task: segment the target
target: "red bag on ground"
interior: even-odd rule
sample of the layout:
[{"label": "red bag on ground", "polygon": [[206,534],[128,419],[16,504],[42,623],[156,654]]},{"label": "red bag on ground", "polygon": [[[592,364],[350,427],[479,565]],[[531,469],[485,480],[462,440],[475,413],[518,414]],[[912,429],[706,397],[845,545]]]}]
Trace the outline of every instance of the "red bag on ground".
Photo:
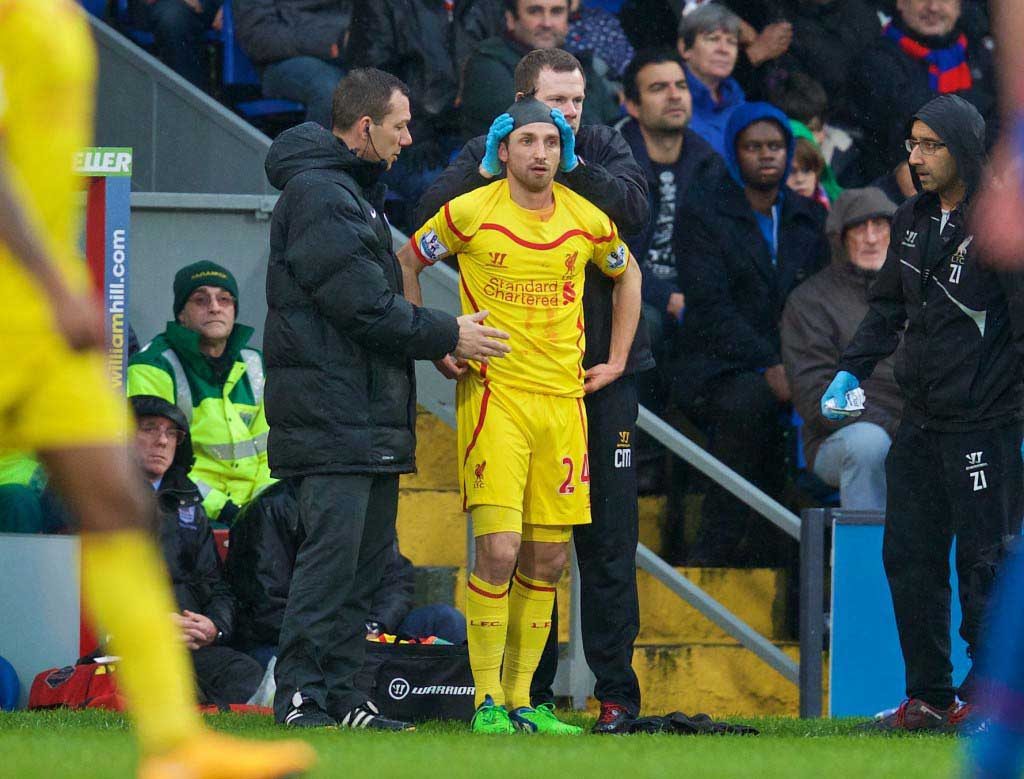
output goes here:
[{"label": "red bag on ground", "polygon": [[126,708],[124,700],[118,691],[116,665],[111,663],[98,663],[89,661],[72,666],[48,669],[38,674],[33,681],[30,691],[28,709],[45,709],[63,707],[76,709],[99,708],[123,712]]}]

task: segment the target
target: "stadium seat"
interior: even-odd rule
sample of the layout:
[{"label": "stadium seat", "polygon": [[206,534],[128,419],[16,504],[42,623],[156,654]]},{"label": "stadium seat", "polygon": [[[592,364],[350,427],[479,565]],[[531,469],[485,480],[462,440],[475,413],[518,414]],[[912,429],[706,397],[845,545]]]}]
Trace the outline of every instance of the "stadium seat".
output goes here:
[{"label": "stadium seat", "polygon": [[789,421],[795,433],[795,450],[794,463],[796,467],[794,481],[798,489],[812,497],[819,505],[830,507],[837,507],[841,504],[839,491],[827,484],[814,473],[808,469],[803,447],[802,432],[804,422],[794,407]]},{"label": "stadium seat", "polygon": [[[152,32],[134,26],[134,22],[129,6],[129,0],[115,0],[115,12],[114,17],[121,32],[142,48],[151,51],[155,44],[155,38]],[[206,37],[209,42],[220,43],[222,34],[213,30],[209,30]],[[106,6],[106,2],[100,3],[96,0],[92,0],[93,4]]]},{"label": "stadium seat", "polygon": [[[223,2],[223,25],[220,33],[223,46],[222,81],[226,88],[250,87],[259,88],[260,78],[254,66],[239,45],[235,37],[233,15],[230,0]],[[290,100],[266,98],[248,100],[240,100],[231,104],[243,117],[254,121],[262,118],[285,114],[304,114],[305,110],[303,104]]]},{"label": "stadium seat", "polygon": [[108,15],[108,0],[79,0],[80,5],[90,14],[102,20],[106,20]]}]

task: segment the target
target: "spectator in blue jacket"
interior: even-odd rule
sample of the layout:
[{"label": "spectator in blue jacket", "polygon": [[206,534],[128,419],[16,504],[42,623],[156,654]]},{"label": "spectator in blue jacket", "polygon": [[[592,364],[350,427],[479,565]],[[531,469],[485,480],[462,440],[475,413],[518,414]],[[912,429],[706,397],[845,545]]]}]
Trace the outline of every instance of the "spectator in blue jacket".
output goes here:
[{"label": "spectator in blue jacket", "polygon": [[[829,252],[824,230],[825,208],[785,188],[795,144],[786,115],[767,103],[753,102],[735,108],[724,132],[727,174],[698,182],[691,188],[676,235],[675,254],[681,287],[686,299],[686,315],[676,341],[672,371],[674,400],[707,433],[709,453],[768,493],[780,497],[784,484],[783,422],[789,415],[791,395],[781,357],[780,320],[788,293],[828,262]],[[707,489],[694,557],[698,563],[724,565],[779,564],[783,556],[781,534],[716,483]]]},{"label": "spectator in blue jacket", "polygon": [[682,17],[679,25],[677,46],[686,63],[686,76],[692,97],[693,111],[690,127],[720,154],[725,156],[724,131],[730,116],[737,106],[745,102],[744,90],[732,76],[739,52],[740,18],[730,10],[716,3],[709,3]]}]

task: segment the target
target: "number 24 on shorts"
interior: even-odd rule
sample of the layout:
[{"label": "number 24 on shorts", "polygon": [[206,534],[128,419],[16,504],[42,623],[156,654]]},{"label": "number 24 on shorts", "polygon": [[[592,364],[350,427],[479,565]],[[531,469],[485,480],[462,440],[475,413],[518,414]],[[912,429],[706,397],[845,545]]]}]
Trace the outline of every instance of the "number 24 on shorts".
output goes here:
[{"label": "number 24 on shorts", "polygon": [[[565,479],[558,490],[559,494],[573,494],[575,491],[575,485],[573,479],[575,469],[573,459],[567,456],[562,458],[562,464],[567,467],[567,474]],[[580,477],[580,483],[589,483],[590,479],[589,466],[589,456],[585,454],[583,458],[583,462]]]}]

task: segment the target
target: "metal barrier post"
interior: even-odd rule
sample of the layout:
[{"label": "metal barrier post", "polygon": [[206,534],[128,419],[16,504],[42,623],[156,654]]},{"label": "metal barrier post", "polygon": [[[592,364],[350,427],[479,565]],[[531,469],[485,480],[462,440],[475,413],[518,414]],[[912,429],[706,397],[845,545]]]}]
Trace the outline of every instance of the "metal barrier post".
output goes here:
[{"label": "metal barrier post", "polygon": [[824,613],[823,609],[825,565],[824,554],[824,537],[828,521],[829,509],[816,508],[803,510],[800,537],[800,565],[799,618],[800,652],[799,675],[799,709],[801,718],[817,718],[822,716],[823,676],[822,654],[824,647]]}]

